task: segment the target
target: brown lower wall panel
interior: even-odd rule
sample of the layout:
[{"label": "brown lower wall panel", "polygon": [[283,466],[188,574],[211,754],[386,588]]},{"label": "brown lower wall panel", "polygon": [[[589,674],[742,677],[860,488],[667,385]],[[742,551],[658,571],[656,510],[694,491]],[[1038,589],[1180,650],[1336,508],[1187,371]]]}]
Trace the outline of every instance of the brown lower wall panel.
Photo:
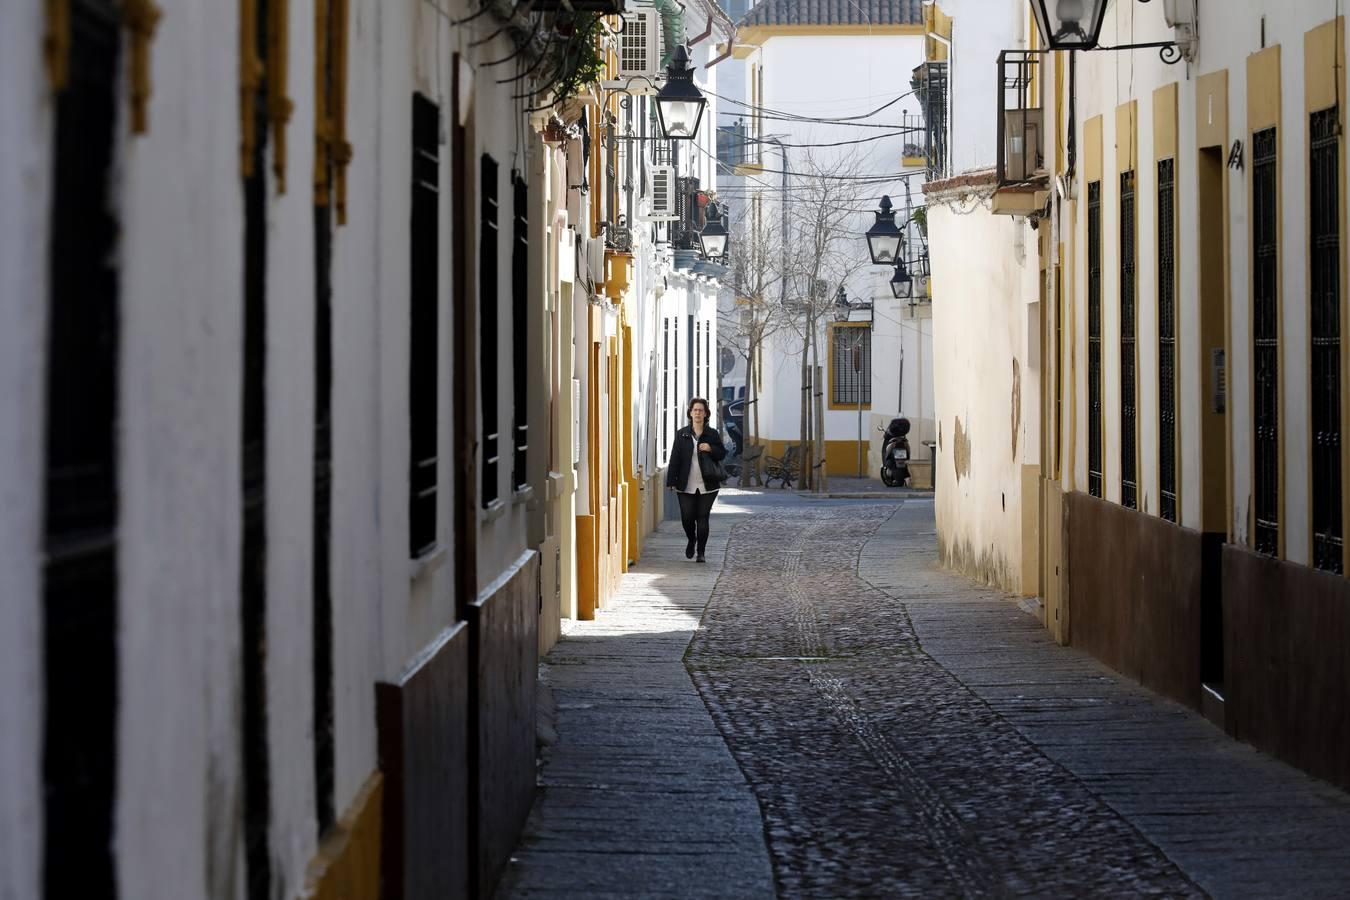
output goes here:
[{"label": "brown lower wall panel", "polygon": [[1070,619],[1069,642],[1151,689],[1194,708],[1201,706],[1201,638],[1202,534],[1076,491],[1063,496],[1064,597]]},{"label": "brown lower wall panel", "polygon": [[1265,557],[1229,544],[1222,555],[1225,662],[1225,721],[1230,733],[1307,771],[1350,789],[1350,582],[1344,577]]},{"label": "brown lower wall panel", "polygon": [[479,597],[469,610],[476,695],[473,709],[476,746],[474,797],[477,856],[476,885],[478,896],[490,896],[510,857],[534,801],[536,778],[536,685],[538,661],[539,554],[531,551],[518,561],[509,579]]},{"label": "brown lower wall panel", "polygon": [[470,793],[468,738],[469,712],[469,628],[462,622],[442,634],[397,681],[376,683],[376,699],[380,768],[384,774],[382,862],[384,900],[431,897],[461,898],[470,896],[471,870],[469,849]]}]

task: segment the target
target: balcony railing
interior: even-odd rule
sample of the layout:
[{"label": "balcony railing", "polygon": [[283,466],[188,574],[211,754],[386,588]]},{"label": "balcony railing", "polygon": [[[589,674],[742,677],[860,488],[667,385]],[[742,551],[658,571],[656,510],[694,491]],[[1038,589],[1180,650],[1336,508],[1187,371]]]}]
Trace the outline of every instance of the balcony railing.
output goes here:
[{"label": "balcony railing", "polygon": [[1038,51],[1004,50],[998,57],[999,100],[997,110],[997,177],[999,186],[1022,185],[1048,180],[1044,159],[1045,127],[1043,111],[1041,107],[1042,77],[1044,54]]},{"label": "balcony railing", "polygon": [[[943,61],[928,61],[915,68],[912,75],[911,84],[920,105],[922,132],[915,131],[906,137],[907,143],[919,144],[921,138],[930,181],[950,175],[949,132],[950,119],[947,63]],[[911,124],[907,115],[904,125],[908,128]]]}]

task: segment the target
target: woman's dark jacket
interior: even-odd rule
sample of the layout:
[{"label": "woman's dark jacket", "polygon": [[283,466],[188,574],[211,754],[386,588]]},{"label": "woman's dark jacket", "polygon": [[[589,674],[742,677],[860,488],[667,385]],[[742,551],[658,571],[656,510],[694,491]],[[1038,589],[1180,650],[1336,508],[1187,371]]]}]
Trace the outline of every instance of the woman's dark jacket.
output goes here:
[{"label": "woman's dark jacket", "polygon": [[[677,431],[668,466],[665,485],[683,491],[689,475],[689,467],[694,453],[693,428],[687,425]],[[711,448],[710,452],[699,451],[702,474],[706,489],[710,491],[719,489],[722,485],[710,475],[711,460],[721,461],[727,454],[721,437],[715,428],[705,425],[699,443],[707,443]]]}]

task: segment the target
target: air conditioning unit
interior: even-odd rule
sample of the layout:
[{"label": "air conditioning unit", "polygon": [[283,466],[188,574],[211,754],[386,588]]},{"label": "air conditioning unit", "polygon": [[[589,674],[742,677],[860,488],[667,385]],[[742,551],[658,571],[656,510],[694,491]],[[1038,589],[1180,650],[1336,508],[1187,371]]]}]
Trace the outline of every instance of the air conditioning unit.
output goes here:
[{"label": "air conditioning unit", "polygon": [[1004,114],[1005,128],[1005,180],[1011,182],[1027,181],[1043,171],[1043,111],[1039,108],[1016,108],[1006,110]]},{"label": "air conditioning unit", "polygon": [[656,89],[654,82],[661,72],[660,66],[663,32],[660,16],[655,8],[643,8],[622,14],[623,28],[618,35],[618,76],[620,81],[626,83],[633,79],[650,78],[651,82],[633,81],[628,88],[632,93],[654,93]]},{"label": "air conditioning unit", "polygon": [[674,166],[661,165],[651,167],[649,171],[651,181],[649,194],[651,205],[649,213],[644,217],[647,221],[666,222],[678,220],[676,194],[677,186]]}]

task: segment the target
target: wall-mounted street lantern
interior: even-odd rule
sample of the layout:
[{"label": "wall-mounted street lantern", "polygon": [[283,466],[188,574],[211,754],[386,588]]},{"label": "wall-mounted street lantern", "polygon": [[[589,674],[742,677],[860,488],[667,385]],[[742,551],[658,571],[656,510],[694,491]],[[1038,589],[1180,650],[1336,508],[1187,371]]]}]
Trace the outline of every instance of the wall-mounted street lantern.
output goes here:
[{"label": "wall-mounted street lantern", "polygon": [[1108,0],[1032,0],[1032,9],[1047,47],[1056,50],[1088,50],[1097,46],[1105,15]]},{"label": "wall-mounted street lantern", "polygon": [[895,215],[889,195],[884,195],[881,199],[879,210],[875,213],[876,221],[866,233],[866,237],[872,262],[876,265],[891,265],[900,255],[902,235],[895,222]]},{"label": "wall-mounted street lantern", "polygon": [[693,81],[693,68],[689,65],[687,51],[683,45],[679,45],[667,70],[667,82],[655,96],[659,125],[664,139],[689,140],[695,138],[707,101]]},{"label": "wall-mounted street lantern", "polygon": [[[1032,0],[1031,7],[1046,48],[1050,50],[1115,50],[1157,48],[1163,61],[1171,65],[1193,54],[1195,33],[1195,0],[1163,0],[1164,17],[1168,25],[1177,29],[1184,46],[1175,41],[1163,41],[1105,47],[1098,44],[1109,0]],[[1151,0],[1139,0],[1145,4]]]},{"label": "wall-mounted street lantern", "polygon": [[903,257],[896,259],[893,276],[889,283],[895,298],[903,300],[911,299],[913,288],[913,278],[908,269]]},{"label": "wall-mounted street lantern", "polygon": [[699,235],[699,241],[704,257],[709,260],[721,260],[725,255],[729,236],[725,221],[725,215],[720,204],[715,201],[710,201],[706,212],[707,222]]}]

